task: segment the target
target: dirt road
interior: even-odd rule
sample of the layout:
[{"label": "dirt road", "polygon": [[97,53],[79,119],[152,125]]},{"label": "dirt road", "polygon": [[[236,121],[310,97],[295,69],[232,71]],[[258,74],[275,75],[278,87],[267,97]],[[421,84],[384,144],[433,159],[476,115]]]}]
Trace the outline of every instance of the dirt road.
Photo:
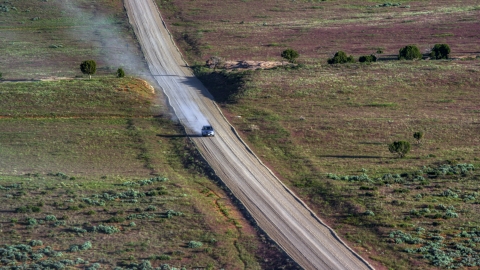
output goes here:
[{"label": "dirt road", "polygon": [[326,226],[266,168],[242,141],[217,108],[212,97],[205,88],[192,74],[174,45],[155,5],[152,0],[124,0],[131,24],[133,25],[151,72],[162,88],[181,123],[185,126],[188,134],[194,135],[199,134],[202,125],[209,123],[216,129],[216,136],[212,138],[193,137],[194,141],[201,152],[217,174],[244,205],[262,229],[275,241],[298,263],[306,269],[374,269],[344,244],[331,229]]}]

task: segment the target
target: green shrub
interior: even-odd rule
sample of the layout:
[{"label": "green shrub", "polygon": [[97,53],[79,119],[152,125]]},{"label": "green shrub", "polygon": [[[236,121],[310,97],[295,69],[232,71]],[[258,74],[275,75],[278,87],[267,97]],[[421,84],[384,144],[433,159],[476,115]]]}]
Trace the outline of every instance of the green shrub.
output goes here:
[{"label": "green shrub", "polygon": [[29,244],[29,245],[33,247],[38,246],[42,246],[43,244],[44,243],[40,240],[31,240]]},{"label": "green shrub", "polygon": [[444,218],[447,219],[454,218],[458,218],[458,214],[455,212],[451,210],[447,210],[444,215]]},{"label": "green shrub", "polygon": [[31,217],[29,217],[26,219],[26,223],[29,225],[37,225],[38,223],[36,219]]},{"label": "green shrub", "polygon": [[107,220],[108,223],[120,223],[125,221],[126,219],[124,217],[118,216],[114,216]]},{"label": "green shrub", "polygon": [[80,65],[81,73],[89,75],[90,80],[91,79],[91,75],[95,74],[96,70],[96,62],[93,60],[85,60],[87,61],[83,61]]},{"label": "green shrub", "polygon": [[125,77],[125,73],[123,69],[122,68],[118,68],[116,74],[116,75],[118,78],[122,78]]},{"label": "green shrub", "polygon": [[156,207],[152,205],[150,205],[144,210],[147,211],[156,211]]},{"label": "green shrub", "polygon": [[64,226],[66,225],[66,221],[64,220],[59,220],[61,221],[56,221],[54,224],[55,227]]},{"label": "green shrub", "polygon": [[448,59],[451,51],[449,45],[445,44],[435,44],[431,51],[430,55],[431,59]]},{"label": "green shrub", "polygon": [[422,55],[420,51],[417,46],[413,45],[407,45],[399,50],[399,54],[398,59],[401,60],[407,60],[422,59]]},{"label": "green shrub", "polygon": [[70,252],[78,252],[80,249],[78,245],[71,245],[68,250]]},{"label": "green shrub", "polygon": [[375,216],[374,212],[370,210],[366,210],[364,213],[365,216]]},{"label": "green shrub", "polygon": [[162,254],[162,255],[157,256],[157,259],[162,260],[171,260],[171,256],[170,256],[166,254]]},{"label": "green shrub", "polygon": [[292,63],[294,63],[299,56],[299,53],[296,51],[290,48],[288,49],[287,49],[281,53],[281,57]]},{"label": "green shrub", "polygon": [[17,213],[26,213],[30,211],[30,209],[26,206],[20,206],[22,207],[18,207],[15,211]]},{"label": "green shrub", "polygon": [[410,150],[410,143],[407,141],[396,141],[388,145],[388,148],[390,152],[396,154],[401,158],[405,157],[405,156]]},{"label": "green shrub", "polygon": [[369,63],[370,62],[375,62],[377,61],[377,57],[375,55],[371,54],[371,55],[360,56],[359,58],[359,62],[363,63],[365,62]]},{"label": "green shrub", "polygon": [[204,245],[200,242],[194,241],[190,241],[188,244],[188,248],[198,248]]},{"label": "green shrub", "polygon": [[420,131],[418,132],[414,132],[413,137],[417,140],[417,144],[419,144],[420,143],[422,138],[423,138],[424,133]]},{"label": "green shrub", "polygon": [[355,61],[352,55],[348,56],[347,55],[346,53],[342,51],[337,51],[339,52],[336,52],[333,58],[328,59],[327,63],[328,62],[330,64],[335,64],[350,63],[354,63]]},{"label": "green shrub", "polygon": [[17,213],[23,213],[36,212],[40,212],[41,210],[39,206],[34,206],[26,205],[28,206],[23,206],[19,207],[14,211]]},{"label": "green shrub", "polygon": [[87,250],[92,248],[92,245],[90,241],[86,241],[85,243],[80,246],[80,250]]},{"label": "green shrub", "polygon": [[46,221],[57,221],[57,219],[55,215],[47,215],[45,218]]},{"label": "green shrub", "polygon": [[88,231],[84,229],[79,227],[73,227],[70,229],[72,232],[81,233],[85,233]]},{"label": "green shrub", "polygon": [[108,234],[112,234],[115,233],[120,232],[120,229],[114,226],[106,226],[102,224],[101,224],[97,226],[94,226],[92,229],[93,232],[100,232]]},{"label": "green shrub", "polygon": [[173,210],[168,210],[166,213],[166,217],[168,218],[172,218],[174,216],[182,216],[183,214],[182,212],[178,212]]}]

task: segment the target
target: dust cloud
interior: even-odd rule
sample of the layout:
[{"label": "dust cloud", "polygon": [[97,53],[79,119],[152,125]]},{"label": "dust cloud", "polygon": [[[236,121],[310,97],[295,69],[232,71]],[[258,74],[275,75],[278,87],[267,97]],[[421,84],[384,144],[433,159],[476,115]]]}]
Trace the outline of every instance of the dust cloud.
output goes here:
[{"label": "dust cloud", "polygon": [[94,54],[91,58],[99,58],[94,60],[98,62],[98,71],[110,72],[114,73],[118,68],[122,68],[129,75],[142,76],[145,80],[150,74],[147,65],[137,41],[135,39],[133,31],[128,23],[122,23],[119,19],[112,16],[107,16],[99,11],[94,2],[90,3],[82,3],[67,0],[65,1],[57,1],[56,4],[60,5],[63,14],[71,17],[76,24],[68,34],[72,39],[84,44],[92,49]]}]

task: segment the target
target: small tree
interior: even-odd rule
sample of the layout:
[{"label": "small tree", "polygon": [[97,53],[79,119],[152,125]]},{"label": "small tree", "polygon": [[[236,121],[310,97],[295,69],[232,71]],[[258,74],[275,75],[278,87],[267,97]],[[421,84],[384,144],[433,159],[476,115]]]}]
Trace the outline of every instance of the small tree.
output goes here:
[{"label": "small tree", "polygon": [[299,53],[296,51],[290,48],[285,50],[281,53],[281,57],[292,63],[294,63],[299,56]]},{"label": "small tree", "polygon": [[401,158],[405,157],[405,156],[410,150],[410,143],[407,141],[396,141],[388,145],[388,148],[391,153],[396,154]]},{"label": "small tree", "polygon": [[407,45],[399,50],[399,54],[398,59],[401,60],[407,60],[422,59],[422,55],[420,51],[417,46],[413,45]]},{"label": "small tree", "polygon": [[118,68],[116,74],[118,78],[122,78],[125,77],[125,73],[123,69],[122,68]]},{"label": "small tree", "polygon": [[430,55],[431,59],[448,59],[451,51],[449,45],[445,44],[435,44],[431,51]]},{"label": "small tree", "polygon": [[3,80],[3,75],[0,71],[0,81]]},{"label": "small tree", "polygon": [[377,57],[373,54],[370,55],[362,56],[359,57],[359,62],[364,63],[362,62],[367,62],[367,63],[371,62],[375,62],[377,61]]},{"label": "small tree", "polygon": [[352,55],[348,56],[347,55],[346,53],[342,51],[337,51],[339,52],[336,52],[333,58],[328,59],[328,63],[331,64],[350,63],[354,63],[355,61]]},{"label": "small tree", "polygon": [[424,133],[420,131],[418,132],[414,132],[413,136],[417,141],[417,143],[418,145],[423,137]]},{"label": "small tree", "polygon": [[93,60],[86,60],[80,64],[80,68],[83,74],[88,74],[90,79],[91,79],[91,75],[95,74],[96,70],[96,62]]}]

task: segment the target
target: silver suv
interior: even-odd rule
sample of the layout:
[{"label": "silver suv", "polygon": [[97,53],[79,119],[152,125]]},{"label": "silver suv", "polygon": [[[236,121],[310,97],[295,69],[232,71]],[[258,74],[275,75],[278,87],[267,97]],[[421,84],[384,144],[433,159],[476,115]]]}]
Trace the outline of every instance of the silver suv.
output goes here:
[{"label": "silver suv", "polygon": [[202,136],[206,137],[213,136],[211,137],[215,136],[215,132],[212,126],[208,125],[202,127]]}]

